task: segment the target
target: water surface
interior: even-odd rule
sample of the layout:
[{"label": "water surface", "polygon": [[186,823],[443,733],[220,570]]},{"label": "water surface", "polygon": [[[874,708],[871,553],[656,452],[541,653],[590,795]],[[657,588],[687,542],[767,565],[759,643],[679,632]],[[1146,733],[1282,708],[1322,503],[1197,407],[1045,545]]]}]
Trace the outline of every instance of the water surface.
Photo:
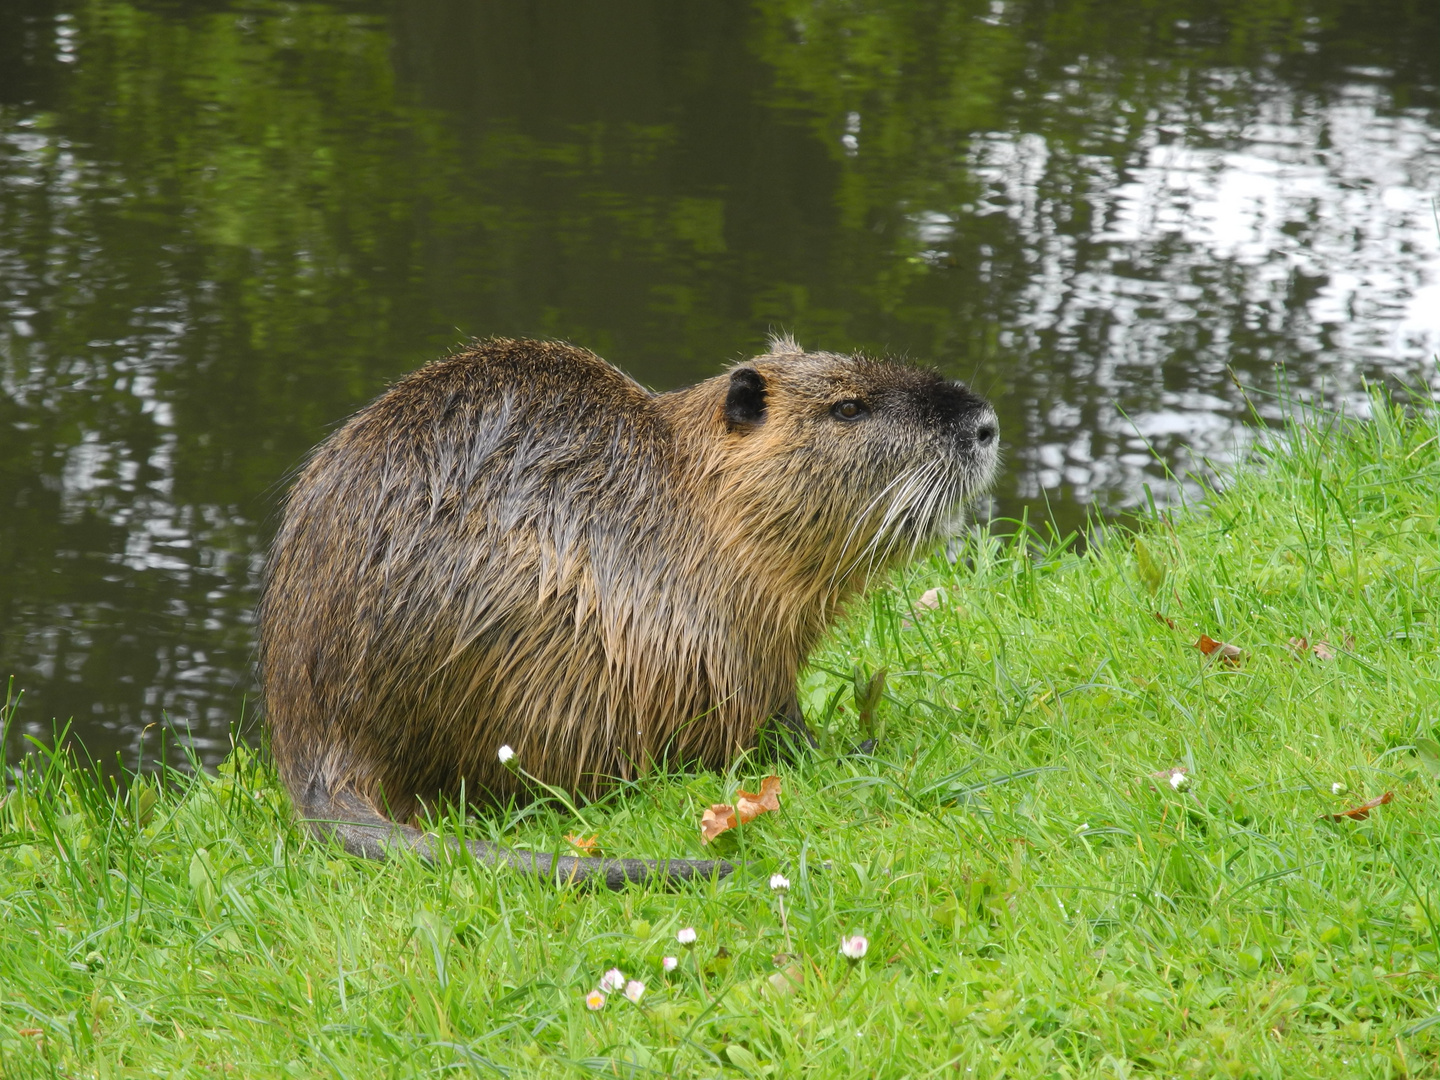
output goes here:
[{"label": "water surface", "polygon": [[20,0],[0,6],[0,666],[26,694],[9,744],[67,718],[95,754],[133,761],[164,723],[191,735],[202,758],[219,756],[253,686],[251,609],[276,500],[306,449],[396,376],[474,335],[547,335],[585,344],[659,389],[703,378],[786,329],[810,347],[895,353],[942,366],[994,398],[1008,461],[991,513],[1052,515],[1062,527],[1177,492],[1165,476],[1222,465],[1278,407],[1279,364],[1294,388],[1353,401],[1364,380],[1428,386],[1440,344],[1440,48],[1440,9],[1432,2],[1041,2],[476,3],[466,0],[324,3]]}]

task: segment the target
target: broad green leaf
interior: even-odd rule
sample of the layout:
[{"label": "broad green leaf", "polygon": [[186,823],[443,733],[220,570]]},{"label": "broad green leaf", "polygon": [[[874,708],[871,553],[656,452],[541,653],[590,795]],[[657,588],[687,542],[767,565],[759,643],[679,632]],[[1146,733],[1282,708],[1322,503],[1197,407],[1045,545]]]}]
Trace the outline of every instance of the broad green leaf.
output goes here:
[{"label": "broad green leaf", "polygon": [[1428,737],[1415,740],[1415,750],[1422,764],[1436,781],[1440,781],[1440,742]]}]

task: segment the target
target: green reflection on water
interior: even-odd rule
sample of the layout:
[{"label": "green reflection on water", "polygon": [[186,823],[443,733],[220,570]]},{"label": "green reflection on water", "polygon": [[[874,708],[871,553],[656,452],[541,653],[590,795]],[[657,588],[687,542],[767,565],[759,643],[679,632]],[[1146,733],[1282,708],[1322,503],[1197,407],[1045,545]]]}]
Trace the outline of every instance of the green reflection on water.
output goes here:
[{"label": "green reflection on water", "polygon": [[659,387],[688,382],[758,348],[771,329],[792,329],[808,346],[908,353],[970,378],[997,401],[1012,463],[999,503],[1008,512],[1043,492],[1062,523],[1074,524],[1092,499],[1112,508],[1158,477],[1114,408],[1154,417],[1151,442],[1178,461],[1198,430],[1184,416],[1235,420],[1243,406],[1224,369],[1272,386],[1271,363],[1285,361],[1300,381],[1414,367],[1423,351],[1385,339],[1386,311],[1419,287],[1423,260],[1390,292],[1357,292],[1354,326],[1315,315],[1336,270],[1400,265],[1419,241],[1359,223],[1350,252],[1337,251],[1336,200],[1294,204],[1265,232],[1277,254],[1230,255],[1161,217],[1134,224],[1117,192],[1146,181],[1166,147],[1183,147],[1216,169],[1259,138],[1332,138],[1348,101],[1430,143],[1399,158],[1416,190],[1436,174],[1437,15],[1432,4],[1260,3],[685,3],[480,5],[432,0],[388,4],[27,2],[0,11],[0,559],[0,668],[27,690],[22,719],[35,731],[69,715],[92,750],[133,756],[145,723],[191,724],[203,754],[216,755],[251,683],[249,615],[270,514],[285,477],[317,439],[395,376],[473,334],[538,334],[579,341]]}]

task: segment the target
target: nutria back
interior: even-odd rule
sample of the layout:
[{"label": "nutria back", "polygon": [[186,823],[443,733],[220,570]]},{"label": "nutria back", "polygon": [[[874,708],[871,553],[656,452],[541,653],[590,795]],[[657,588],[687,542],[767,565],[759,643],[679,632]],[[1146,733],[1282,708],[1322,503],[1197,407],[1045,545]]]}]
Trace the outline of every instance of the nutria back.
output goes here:
[{"label": "nutria back", "polygon": [[496,755],[508,743],[531,775],[565,790],[593,794],[616,778],[635,778],[664,760],[720,767],[754,742],[759,725],[777,713],[796,717],[796,675],[822,634],[866,581],[955,526],[963,502],[988,484],[996,464],[995,418],[987,402],[931,371],[855,357],[803,353],[786,339],[762,356],[688,389],[654,395],[589,351],[554,342],[491,340],[413,372],[360,412],[318,448],[293,487],[270,558],[260,616],[260,660],[273,754],[303,816],[331,814],[338,796],[402,823],[436,800],[494,801],[521,793],[519,779]]}]

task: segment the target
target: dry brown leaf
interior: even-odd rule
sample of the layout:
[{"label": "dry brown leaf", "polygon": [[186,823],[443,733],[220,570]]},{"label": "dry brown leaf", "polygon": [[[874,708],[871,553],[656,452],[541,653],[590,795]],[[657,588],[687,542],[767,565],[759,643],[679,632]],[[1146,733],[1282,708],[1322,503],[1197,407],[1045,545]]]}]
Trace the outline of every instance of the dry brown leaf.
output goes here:
[{"label": "dry brown leaf", "polygon": [[700,825],[702,836],[702,844],[708,843],[721,833],[735,827],[737,823],[734,807],[728,804],[714,804],[703,812]]},{"label": "dry brown leaf", "polygon": [[[913,603],[910,614],[918,619],[923,612],[938,609],[947,599],[947,595],[944,589],[940,587],[928,589]],[[902,618],[900,625],[902,629],[911,628],[914,624],[910,618]]]},{"label": "dry brown leaf", "polygon": [[771,992],[781,996],[791,996],[803,987],[805,975],[804,967],[798,962],[791,962],[779,971],[768,977],[768,982]]},{"label": "dry brown leaf", "polygon": [[943,588],[935,587],[924,592],[915,602],[913,606],[916,611],[938,609],[946,599],[946,593]]},{"label": "dry brown leaf", "polygon": [[762,813],[779,810],[779,796],[781,792],[781,782],[779,776],[769,776],[762,781],[760,793],[741,791],[737,792],[737,803],[733,806],[726,804],[714,804],[703,812],[701,822],[702,844],[707,843],[723,832],[754,819]]},{"label": "dry brown leaf", "polygon": [[1333,648],[1326,640],[1322,639],[1312,644],[1305,637],[1289,638],[1288,644],[1295,653],[1302,656],[1308,652],[1318,660],[1323,661],[1333,660],[1335,655]]},{"label": "dry brown leaf", "polygon": [[572,834],[566,834],[565,839],[578,854],[588,857],[598,854],[598,833],[589,837],[585,837]]},{"label": "dry brown leaf", "polygon": [[761,813],[780,810],[779,797],[781,790],[781,782],[779,776],[769,776],[762,780],[760,793],[754,793],[742,791],[737,792],[737,809],[740,823],[750,822]]},{"label": "dry brown leaf", "polygon": [[1172,619],[1157,611],[1152,613],[1154,618],[1158,621],[1164,624],[1173,630],[1177,629],[1176,623]]},{"label": "dry brown leaf", "polygon": [[1237,646],[1212,639],[1203,633],[1194,646],[1207,656],[1215,655],[1218,651],[1220,659],[1227,664],[1234,666],[1239,664],[1243,656],[1243,651]]},{"label": "dry brown leaf", "polygon": [[1381,796],[1360,805],[1338,813],[1323,815],[1322,816],[1338,821],[1348,818],[1354,820],[1363,820],[1368,818],[1370,811],[1380,806],[1390,803],[1394,797],[1394,793],[1387,791]]},{"label": "dry brown leaf", "polygon": [[43,1035],[43,1029],[31,1027],[27,1027],[17,1029],[17,1034],[28,1037]]}]

